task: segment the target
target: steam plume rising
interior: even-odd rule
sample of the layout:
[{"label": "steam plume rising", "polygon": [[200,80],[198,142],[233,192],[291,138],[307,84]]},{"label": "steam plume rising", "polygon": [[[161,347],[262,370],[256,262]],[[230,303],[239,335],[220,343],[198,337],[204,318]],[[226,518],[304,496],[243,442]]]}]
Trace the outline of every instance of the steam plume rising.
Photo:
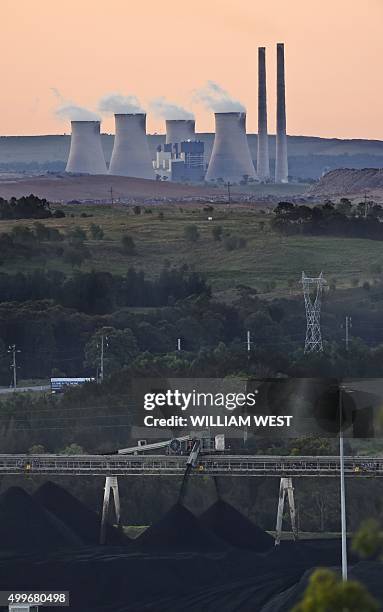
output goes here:
[{"label": "steam plume rising", "polygon": [[110,93],[112,94],[107,94],[101,98],[98,104],[98,108],[100,112],[114,114],[128,114],[143,113],[144,111],[137,97],[133,95],[125,96],[119,93]]},{"label": "steam plume rising", "polygon": [[194,114],[186,109],[180,106],[171,103],[167,101],[165,97],[161,96],[150,101],[149,107],[153,114],[166,119],[176,119],[180,120],[185,119],[194,119]]},{"label": "steam plume rising", "polygon": [[100,121],[100,116],[92,111],[86,108],[72,104],[64,104],[56,109],[55,113],[59,118],[67,120],[76,121]]},{"label": "steam plume rising", "polygon": [[195,91],[194,95],[194,99],[202,104],[209,109],[217,113],[232,112],[245,112],[246,109],[242,103],[234,98],[224,89],[220,85],[210,79],[206,85],[206,86]]}]

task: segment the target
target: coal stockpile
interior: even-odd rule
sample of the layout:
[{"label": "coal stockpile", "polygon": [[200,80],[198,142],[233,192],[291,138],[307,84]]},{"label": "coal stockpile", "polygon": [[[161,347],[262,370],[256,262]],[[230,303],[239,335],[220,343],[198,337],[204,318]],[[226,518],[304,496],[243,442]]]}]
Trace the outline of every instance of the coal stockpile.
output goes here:
[{"label": "coal stockpile", "polygon": [[[383,598],[382,565],[377,562],[361,562],[349,569],[349,579],[361,582],[378,602],[383,603]],[[261,609],[261,612],[289,612],[296,603],[301,600],[307,587],[312,570],[305,572],[299,581],[294,585],[271,598]],[[333,568],[339,574],[341,570],[338,566]]]},{"label": "coal stockpile", "polygon": [[[51,513],[71,529],[86,544],[98,544],[100,536],[100,525],[101,519],[99,515],[88,508],[81,502],[64,488],[48,480],[34,494],[34,498]],[[130,542],[129,538],[123,536],[115,527],[108,525],[106,535],[108,544],[114,545],[120,545]]]},{"label": "coal stockpile", "polygon": [[182,505],[178,503],[172,507],[162,519],[151,526],[140,536],[136,539],[135,543],[139,549],[148,550],[156,550],[210,552],[222,552],[228,549],[227,543],[225,543],[204,527],[196,517],[187,509]]},{"label": "coal stockpile", "polygon": [[41,505],[35,499],[22,489],[18,487],[11,487],[0,495],[0,545],[2,550],[45,550],[61,548],[74,547],[81,545],[81,539],[74,534],[70,529]]},{"label": "coal stockpile", "polygon": [[205,512],[200,518],[201,523],[218,537],[227,542],[232,546],[239,548],[249,549],[258,552],[264,552],[273,548],[275,542],[273,537],[252,522],[232,506],[222,500],[219,500],[209,508]]}]

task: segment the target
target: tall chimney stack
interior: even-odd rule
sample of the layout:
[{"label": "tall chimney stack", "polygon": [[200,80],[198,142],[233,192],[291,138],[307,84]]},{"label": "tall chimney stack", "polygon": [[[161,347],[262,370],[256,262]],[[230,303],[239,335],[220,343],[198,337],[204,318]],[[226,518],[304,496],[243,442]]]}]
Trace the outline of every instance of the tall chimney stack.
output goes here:
[{"label": "tall chimney stack", "polygon": [[276,141],[276,154],[275,177],[275,183],[288,183],[288,169],[287,148],[286,125],[285,87],[284,43],[277,43],[277,118]]},{"label": "tall chimney stack", "polygon": [[258,130],[257,153],[257,176],[260,181],[264,181],[270,178],[269,159],[268,134],[267,125],[267,104],[266,81],[266,51],[265,47],[259,47],[258,50]]}]

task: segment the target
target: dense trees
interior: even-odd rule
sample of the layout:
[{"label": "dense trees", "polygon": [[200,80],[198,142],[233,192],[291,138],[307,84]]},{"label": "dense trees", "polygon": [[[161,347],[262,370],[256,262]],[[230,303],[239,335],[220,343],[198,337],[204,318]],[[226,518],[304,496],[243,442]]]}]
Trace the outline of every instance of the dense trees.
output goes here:
[{"label": "dense trees", "polygon": [[18,199],[14,198],[7,200],[0,198],[0,219],[45,219],[53,216],[54,214],[50,208],[50,203],[45,199],[37,198],[39,197],[32,195],[22,197]]},{"label": "dense trees", "polygon": [[280,202],[275,209],[271,225],[274,230],[285,235],[301,234],[312,235],[322,235],[367,238],[379,240],[383,240],[383,226],[381,222],[383,215],[383,207],[374,203],[368,206],[364,203],[353,208],[348,200],[343,198],[337,206],[329,202],[321,206],[310,207],[306,205],[297,205],[290,202]]},{"label": "dense trees", "polygon": [[[145,363],[155,362],[156,371],[161,367],[165,376],[171,362],[161,359],[175,351],[178,337],[182,340],[184,376],[197,372],[207,375],[222,376],[238,372],[254,373],[258,371],[279,372],[293,376],[383,376],[383,330],[380,321],[383,293],[380,285],[373,286],[363,298],[363,318],[356,302],[345,290],[340,301],[337,289],[332,300],[329,296],[322,314],[322,328],[325,350],[323,354],[304,355],[303,347],[306,322],[303,302],[300,297],[263,300],[252,287],[238,286],[237,297],[232,306],[214,301],[205,280],[187,267],[173,268],[165,266],[157,279],[147,279],[143,272],[131,268],[124,277],[102,272],[77,272],[69,278],[59,271],[40,271],[29,274],[0,275],[0,338],[6,347],[14,342],[22,352],[19,358],[21,378],[48,377],[54,368],[71,375],[94,374],[95,360],[85,355],[85,347],[103,327],[132,332],[138,353],[133,355],[122,342],[119,355],[111,360],[109,372],[128,364],[140,362],[140,354],[145,354]],[[349,351],[345,350],[342,326],[345,305],[353,321],[352,337],[349,342]],[[9,356],[2,364],[0,347],[0,383],[9,384]],[[251,332],[252,348],[250,356],[245,349],[246,331]]]}]

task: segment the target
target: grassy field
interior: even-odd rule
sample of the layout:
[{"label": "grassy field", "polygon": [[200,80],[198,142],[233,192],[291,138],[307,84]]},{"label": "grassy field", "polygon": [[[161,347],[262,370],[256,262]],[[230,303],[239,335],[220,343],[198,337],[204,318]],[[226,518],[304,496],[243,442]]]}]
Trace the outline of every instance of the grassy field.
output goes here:
[{"label": "grassy field", "polygon": [[[260,292],[272,295],[287,295],[300,291],[300,277],[303,269],[308,275],[317,275],[322,269],[327,280],[337,279],[337,287],[351,287],[356,279],[360,283],[373,280],[371,266],[378,264],[383,267],[383,249],[380,242],[371,240],[322,237],[282,237],[272,232],[269,225],[271,213],[262,211],[259,207],[217,205],[213,212],[204,212],[202,205],[167,205],[147,206],[153,213],[136,215],[126,206],[66,205],[64,209],[68,217],[61,219],[50,219],[43,222],[47,225],[56,227],[63,233],[76,226],[88,231],[92,223],[100,224],[106,235],[102,241],[90,240],[86,241],[93,257],[82,264],[82,270],[108,270],[115,273],[124,274],[130,265],[144,270],[149,277],[158,274],[166,261],[174,265],[189,264],[198,271],[204,273],[216,293],[229,300],[234,296],[236,285],[245,284],[257,288]],[[20,258],[5,261],[0,270],[11,273],[39,268],[60,269],[71,275],[73,269],[60,258],[48,258],[40,256],[27,260]],[[226,250],[223,242],[213,241],[212,228],[219,224],[225,233],[245,238],[247,246],[231,251]],[[128,233],[135,241],[137,253],[133,256],[123,254],[121,247],[121,237]],[[188,242],[184,237],[184,227],[194,223],[198,228],[200,236],[195,243]],[[33,221],[0,221],[0,232],[10,231],[14,225],[33,225]],[[159,217],[160,209],[164,216],[163,221]],[[84,218],[80,215],[85,212],[89,216]],[[208,215],[214,217],[209,222]]]}]

